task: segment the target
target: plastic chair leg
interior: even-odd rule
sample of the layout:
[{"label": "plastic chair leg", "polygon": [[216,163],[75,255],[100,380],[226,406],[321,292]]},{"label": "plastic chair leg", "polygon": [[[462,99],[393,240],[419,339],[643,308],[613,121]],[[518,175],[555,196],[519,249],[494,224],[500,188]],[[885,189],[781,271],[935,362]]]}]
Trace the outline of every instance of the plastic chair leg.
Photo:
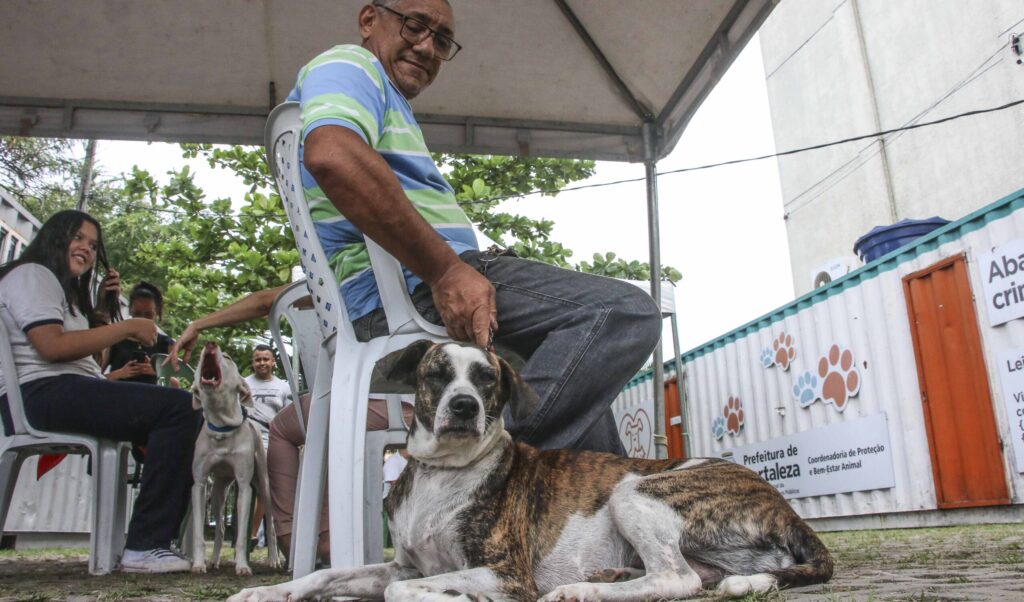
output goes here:
[{"label": "plastic chair leg", "polygon": [[369,341],[357,359],[349,357],[335,362],[331,391],[355,391],[356,395],[332,395],[330,434],[331,453],[329,459],[331,478],[329,482],[331,527],[330,532],[332,568],[349,568],[361,565],[364,552],[363,531],[363,504],[367,403],[370,387],[370,376],[376,359],[382,356],[386,338]]},{"label": "plastic chair leg", "polygon": [[0,534],[5,526],[10,504],[12,499],[21,466],[24,460],[24,456],[15,451],[4,451],[0,457]]},{"label": "plastic chair leg", "polygon": [[292,546],[291,553],[293,578],[299,578],[312,572],[315,568],[320,525],[320,506],[322,501],[328,460],[328,422],[333,413],[330,408],[330,392],[328,379],[322,378],[316,383],[311,403],[301,464],[293,517]]},{"label": "plastic chair leg", "polygon": [[364,548],[363,560],[364,564],[373,564],[383,562],[383,530],[381,517],[383,508],[382,499],[383,471],[383,457],[388,438],[388,431],[367,432],[365,450],[366,465],[364,473],[363,520]]},{"label": "plastic chair leg", "polygon": [[113,524],[113,537],[112,541],[113,561],[115,566],[126,542],[129,488],[127,482],[128,461],[130,452],[129,447],[115,444],[117,452],[117,466],[114,480],[117,486],[114,501],[112,526]]},{"label": "plastic chair leg", "polygon": [[100,441],[93,452],[93,523],[90,538],[90,549],[89,572],[94,575],[103,575],[109,573],[115,566],[124,541],[123,530],[120,536],[117,531],[123,528],[124,519],[117,520],[121,504],[119,499],[126,499],[126,492],[118,491],[125,486],[118,469],[127,469],[126,458],[122,464],[121,446],[114,442]]}]

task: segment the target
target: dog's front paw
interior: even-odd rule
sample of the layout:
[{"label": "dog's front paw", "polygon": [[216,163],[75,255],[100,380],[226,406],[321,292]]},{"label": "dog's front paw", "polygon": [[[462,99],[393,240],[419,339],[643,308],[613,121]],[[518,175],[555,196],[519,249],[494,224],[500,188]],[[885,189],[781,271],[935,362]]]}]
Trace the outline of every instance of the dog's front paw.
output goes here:
[{"label": "dog's front paw", "polygon": [[207,567],[205,562],[203,563],[194,563],[191,568],[191,572],[196,575],[203,574],[207,573]]}]

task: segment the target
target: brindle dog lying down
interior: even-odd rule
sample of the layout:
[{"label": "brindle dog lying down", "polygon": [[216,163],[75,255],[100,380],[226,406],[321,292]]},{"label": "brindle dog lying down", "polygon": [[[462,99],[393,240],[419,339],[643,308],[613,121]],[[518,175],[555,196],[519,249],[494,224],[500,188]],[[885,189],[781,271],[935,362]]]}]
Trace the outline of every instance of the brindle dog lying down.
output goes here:
[{"label": "brindle dog lying down", "polygon": [[506,405],[517,418],[529,415],[537,399],[504,360],[471,344],[418,342],[406,350],[391,366],[391,375],[416,385],[415,419],[409,434],[408,450],[413,458],[386,500],[395,553],[393,562],[356,568],[323,570],[284,584],[245,590],[229,599],[236,602],[325,599],[341,595],[397,601],[505,600],[526,601],[637,601],[686,598],[716,584],[721,596],[736,597],[777,588],[821,583],[830,579],[834,564],[825,546],[775,489],[749,469],[720,459],[639,460],[592,452],[561,450],[541,451],[511,440],[501,417]]}]

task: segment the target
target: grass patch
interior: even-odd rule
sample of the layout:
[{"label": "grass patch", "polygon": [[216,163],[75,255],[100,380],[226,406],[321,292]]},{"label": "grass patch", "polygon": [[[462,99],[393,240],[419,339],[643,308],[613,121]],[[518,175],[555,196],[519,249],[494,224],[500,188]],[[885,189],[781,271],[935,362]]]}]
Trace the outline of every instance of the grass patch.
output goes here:
[{"label": "grass patch", "polygon": [[0,560],[5,559],[45,559],[50,558],[71,559],[79,557],[88,558],[88,548],[43,548],[23,550],[5,549],[0,551]]}]

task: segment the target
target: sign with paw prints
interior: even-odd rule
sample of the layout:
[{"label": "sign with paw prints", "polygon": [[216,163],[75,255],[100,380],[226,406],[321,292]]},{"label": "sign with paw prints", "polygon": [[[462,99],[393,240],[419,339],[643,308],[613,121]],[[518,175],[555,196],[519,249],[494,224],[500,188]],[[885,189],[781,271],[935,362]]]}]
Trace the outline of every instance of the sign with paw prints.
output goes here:
[{"label": "sign with paw prints", "polygon": [[726,433],[735,436],[741,432],[744,422],[744,414],[741,402],[739,398],[730,396],[722,409],[721,413],[713,419],[711,427],[712,433],[717,440],[722,440]]},{"label": "sign with paw prints", "polygon": [[776,366],[780,367],[783,371],[787,371],[796,357],[796,347],[792,336],[782,331],[777,337],[773,339],[771,346],[763,349],[760,355],[760,361],[763,367],[767,369]]},{"label": "sign with paw prints", "polygon": [[831,405],[840,412],[844,411],[852,398],[858,395],[861,383],[861,376],[852,351],[834,343],[825,355],[820,357],[814,369],[795,374],[792,390],[793,398],[801,408],[807,408],[819,401]]},{"label": "sign with paw prints", "polygon": [[653,399],[647,399],[625,408],[612,408],[618,428],[619,435],[628,457],[639,458],[655,458],[655,453],[653,442],[654,431],[653,427],[654,405]]}]

